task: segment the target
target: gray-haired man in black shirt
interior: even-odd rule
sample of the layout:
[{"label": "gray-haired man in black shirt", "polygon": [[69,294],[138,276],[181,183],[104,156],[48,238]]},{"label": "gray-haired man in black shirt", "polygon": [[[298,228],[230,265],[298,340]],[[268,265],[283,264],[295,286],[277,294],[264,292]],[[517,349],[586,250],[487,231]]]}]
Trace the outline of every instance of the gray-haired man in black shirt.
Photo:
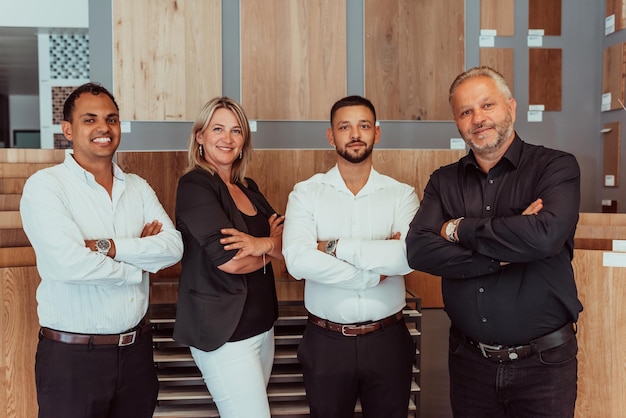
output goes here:
[{"label": "gray-haired man in black shirt", "polygon": [[576,159],[570,154],[523,142],[514,130],[516,103],[503,77],[490,67],[471,68],[458,76],[451,86],[449,98],[457,128],[471,151],[458,162],[436,170],[425,188],[423,201],[412,223],[406,240],[409,265],[415,269],[441,276],[445,308],[451,320],[449,363],[451,403],[455,417],[573,417],[576,398],[577,366],[577,344],[574,327],[582,307],[578,297],[571,263],[580,199],[580,173]]}]

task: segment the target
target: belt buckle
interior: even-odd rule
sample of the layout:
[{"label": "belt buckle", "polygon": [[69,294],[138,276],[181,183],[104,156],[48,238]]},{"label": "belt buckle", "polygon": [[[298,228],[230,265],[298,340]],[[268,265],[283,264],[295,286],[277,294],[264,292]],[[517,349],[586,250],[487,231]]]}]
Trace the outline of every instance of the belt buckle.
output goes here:
[{"label": "belt buckle", "polygon": [[501,345],[491,345],[485,344],[481,342],[478,342],[478,345],[482,354],[485,358],[489,358],[491,357],[487,354],[486,350],[497,351],[502,349],[504,347]]},{"label": "belt buckle", "polygon": [[351,325],[342,325],[341,328],[341,334],[344,336],[355,337],[359,334],[348,334],[344,331],[347,329],[352,329],[357,328]]},{"label": "belt buckle", "polygon": [[137,330],[136,330],[125,333],[121,334],[120,333],[118,344],[118,346],[122,347],[134,344],[137,334]]}]

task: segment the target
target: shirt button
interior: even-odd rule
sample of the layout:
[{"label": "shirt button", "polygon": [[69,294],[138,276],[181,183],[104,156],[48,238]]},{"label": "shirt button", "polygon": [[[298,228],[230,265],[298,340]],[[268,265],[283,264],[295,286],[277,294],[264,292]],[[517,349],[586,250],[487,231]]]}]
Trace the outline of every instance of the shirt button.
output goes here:
[{"label": "shirt button", "polygon": [[484,291],[484,289],[485,288],[481,287],[477,290],[481,293],[485,292]]},{"label": "shirt button", "polygon": [[488,211],[492,210],[491,209],[491,207],[492,206],[488,205],[484,208]]},{"label": "shirt button", "polygon": [[135,302],[135,298],[133,297],[131,297],[130,300],[131,303],[134,303]]},{"label": "shirt button", "polygon": [[489,179],[488,182],[489,184],[493,184],[494,182],[494,180],[493,179]]},{"label": "shirt button", "polygon": [[487,318],[484,318],[484,317],[480,320],[484,323],[488,322],[487,321]]}]

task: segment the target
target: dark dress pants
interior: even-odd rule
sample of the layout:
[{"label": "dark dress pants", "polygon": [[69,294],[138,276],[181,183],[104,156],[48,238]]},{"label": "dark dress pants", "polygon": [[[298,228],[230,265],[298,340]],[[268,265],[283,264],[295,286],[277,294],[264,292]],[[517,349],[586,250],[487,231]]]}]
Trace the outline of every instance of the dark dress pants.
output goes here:
[{"label": "dark dress pants", "polygon": [[40,418],[151,418],[156,405],[159,386],[153,362],[152,341],[152,332],[142,332],[134,344],[123,347],[112,345],[75,345],[53,341],[40,337],[36,354],[35,374]]},{"label": "dark dress pants", "polygon": [[498,363],[485,358],[459,338],[455,333],[451,333],[449,358],[450,394],[454,418],[573,418],[577,391],[577,342],[575,338],[558,347],[515,361]]},{"label": "dark dress pants", "polygon": [[412,376],[412,366],[415,359],[415,345],[403,319],[392,325],[371,333],[360,336],[344,336],[339,333],[327,330],[311,324],[307,324],[303,338],[298,349],[298,358],[302,366],[307,397],[313,418],[353,418],[356,400],[360,399],[364,418],[407,418]]}]

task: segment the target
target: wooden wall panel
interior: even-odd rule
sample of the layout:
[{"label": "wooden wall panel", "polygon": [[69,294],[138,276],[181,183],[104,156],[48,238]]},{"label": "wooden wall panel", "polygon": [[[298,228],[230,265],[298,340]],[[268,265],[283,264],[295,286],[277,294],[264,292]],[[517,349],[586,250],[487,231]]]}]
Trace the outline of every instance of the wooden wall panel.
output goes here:
[{"label": "wooden wall panel", "polygon": [[452,117],[448,102],[448,89],[455,77],[464,70],[464,53],[465,9],[463,0],[416,1],[412,0],[391,0],[387,1],[365,0],[365,94],[376,105],[378,120],[450,120]]},{"label": "wooden wall panel", "polygon": [[529,0],[529,12],[528,29],[544,29],[544,36],[560,36],[561,34],[562,9],[561,0]]},{"label": "wooden wall panel", "polygon": [[221,24],[221,0],[113,0],[113,62],[114,94],[119,105],[122,119],[156,121],[194,120],[203,104],[211,98],[221,94],[222,77]]},{"label": "wooden wall panel", "polygon": [[497,32],[497,36],[514,36],[514,12],[515,0],[480,0],[480,29],[495,29]]},{"label": "wooden wall panel", "polygon": [[606,17],[613,15],[615,15],[615,30],[617,31],[626,28],[626,0],[606,0]]},{"label": "wooden wall panel", "polygon": [[545,107],[545,111],[560,111],[562,103],[562,49],[534,48],[529,49],[529,105],[543,104]]},{"label": "wooden wall panel", "polygon": [[347,88],[346,59],[346,0],[241,0],[241,101],[250,119],[316,120],[327,120],[329,107],[338,99],[346,95]]},{"label": "wooden wall panel", "polygon": [[622,416],[626,408],[626,371],[623,360],[626,355],[626,347],[624,340],[626,333],[626,311],[623,307],[623,302],[626,298],[626,267],[603,267],[603,251],[575,250],[573,264],[579,293],[584,309],[580,316],[578,331],[579,352],[578,395],[575,414],[576,418],[599,417],[613,417]]},{"label": "wooden wall panel", "polygon": [[[618,43],[604,49],[603,54],[602,90],[602,94],[610,93],[611,97],[610,108],[605,110],[621,109],[624,102],[624,96],[626,69],[625,63],[626,59],[625,48],[626,50],[626,43]],[[620,105],[619,101],[623,102]]]},{"label": "wooden wall panel", "polygon": [[480,66],[486,65],[493,68],[502,74],[507,81],[512,94],[514,95],[514,48],[480,48]]},{"label": "wooden wall panel", "polygon": [[37,306],[35,292],[40,280],[35,266],[19,267],[0,268],[0,292],[2,296],[2,308],[0,312],[0,389],[1,413],[8,418],[37,417],[37,405],[34,370],[34,364],[39,324],[36,310]]},{"label": "wooden wall panel", "polygon": [[[608,187],[619,187],[620,169],[620,126],[621,126],[619,122],[613,122],[604,125],[604,128],[610,131],[603,133],[603,161],[602,165],[603,169],[603,179],[607,176],[613,176],[614,180],[614,184]],[[607,186],[604,180],[603,180],[603,184]]]}]

